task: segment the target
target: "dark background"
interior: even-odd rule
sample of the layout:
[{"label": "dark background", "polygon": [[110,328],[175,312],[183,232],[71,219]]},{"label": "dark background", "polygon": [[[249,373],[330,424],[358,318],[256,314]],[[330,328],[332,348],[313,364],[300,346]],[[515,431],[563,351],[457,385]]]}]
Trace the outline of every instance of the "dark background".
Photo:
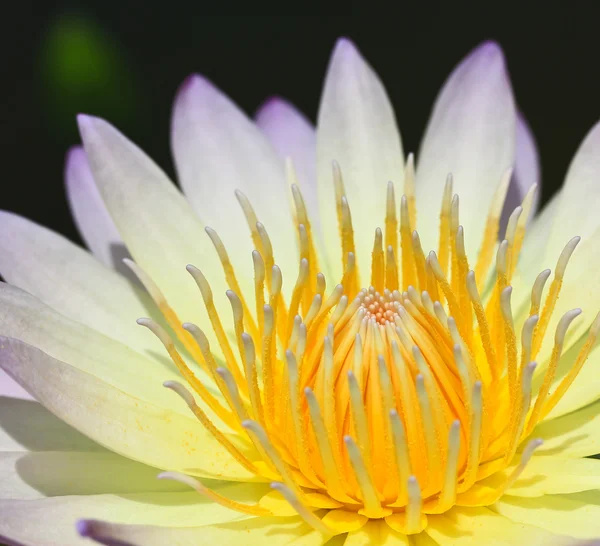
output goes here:
[{"label": "dark background", "polygon": [[2,155],[1,160],[2,208],[17,212],[79,241],[63,192],[62,167],[65,150],[78,141],[74,117],[78,111],[98,115],[110,120],[148,152],[170,174],[174,173],[169,153],[169,122],[171,103],[177,87],[188,74],[195,71],[206,74],[250,114],[271,94],[287,97],[314,120],[327,61],[336,37],[346,35],[354,40],[385,83],[398,116],[405,151],[416,151],[436,94],[450,71],[469,50],[485,39],[497,40],[505,51],[516,97],[536,136],[542,159],[544,202],[559,187],[571,157],[587,131],[600,117],[600,37],[598,31],[598,14],[592,2],[505,4],[494,8],[446,3],[393,4],[374,15],[361,13],[355,5],[347,4],[335,10],[337,14],[316,16],[239,15],[234,4],[227,4],[228,15],[207,15],[201,1],[183,5],[165,2],[136,6],[106,0],[102,2],[56,3],[24,6],[16,17],[4,17],[4,39],[9,38],[3,48],[3,83],[0,88]]}]

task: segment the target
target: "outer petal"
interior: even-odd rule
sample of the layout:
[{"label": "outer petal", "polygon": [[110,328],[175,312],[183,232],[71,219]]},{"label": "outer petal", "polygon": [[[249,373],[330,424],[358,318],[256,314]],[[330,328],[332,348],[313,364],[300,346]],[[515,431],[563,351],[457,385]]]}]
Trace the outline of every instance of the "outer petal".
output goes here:
[{"label": "outer petal", "polygon": [[[163,360],[146,358],[132,349],[58,313],[32,296],[10,285],[0,282],[0,335],[16,339],[40,349],[50,356],[76,367],[85,372],[98,377],[115,387],[136,397],[188,415],[183,409],[181,401],[162,387],[162,382],[169,379],[180,379],[179,374]],[[149,339],[148,345],[151,349],[156,341],[155,351],[161,351],[160,343],[148,333]],[[25,384],[29,390],[33,385]]]},{"label": "outer petal", "polygon": [[[179,544],[176,539],[181,528],[196,527],[196,544],[203,543],[198,541],[204,526],[225,525],[229,522],[242,520],[249,517],[207,500],[194,492],[168,493],[163,492],[114,495],[66,496],[26,501],[18,500],[0,501],[0,539],[5,538],[29,546],[52,546],[89,545],[90,541],[80,538],[76,529],[76,521],[84,516],[112,520],[118,524],[126,524],[125,528],[143,529],[149,526],[172,539],[161,542],[140,541],[140,546],[155,544]],[[252,502],[266,489],[264,485],[234,484],[219,488],[219,492],[239,502]]]},{"label": "outer petal", "polygon": [[541,193],[541,186],[540,167],[539,156],[534,136],[523,115],[519,113],[517,118],[516,133],[516,151],[513,177],[509,187],[502,216],[502,226],[506,226],[509,216],[517,206],[521,205],[523,199],[533,184],[537,184],[538,188],[535,197],[531,213],[532,217],[537,210],[539,204]]},{"label": "outer petal", "polygon": [[596,454],[600,452],[600,402],[598,401],[579,410],[551,420],[545,421],[533,430],[532,437],[541,439],[545,441],[536,451],[536,455],[555,455],[563,457],[578,458]]},{"label": "outer petal", "polygon": [[[208,237],[202,231],[202,226],[184,198],[155,163],[141,150],[104,120],[81,115],[78,119],[84,145],[96,183],[109,212],[134,259],[153,278],[177,313],[181,321],[195,322],[201,326],[209,322],[195,284],[184,268],[189,262],[201,268],[212,285],[217,305],[227,305],[224,295],[226,288],[220,264]],[[212,333],[207,328],[207,336]]]},{"label": "outer petal", "polygon": [[528,499],[506,496],[494,505],[497,512],[517,522],[538,526],[551,532],[567,534],[577,538],[588,539],[600,537],[600,491],[589,491],[570,495],[555,495],[545,496],[533,499]]},{"label": "outer petal", "polygon": [[105,449],[59,419],[36,401],[25,400],[0,396],[0,452],[24,452],[51,451],[55,452],[64,451],[75,451],[79,452],[100,451],[104,453]]},{"label": "outer petal", "polygon": [[152,339],[135,322],[137,318],[155,313],[155,306],[146,293],[134,286],[121,275],[101,264],[90,254],[61,236],[24,218],[11,213],[0,211],[0,272],[7,282],[28,292],[66,316],[139,350],[146,350],[153,347]]},{"label": "outer petal", "polygon": [[344,546],[367,546],[376,544],[383,546],[408,546],[410,543],[408,537],[399,533],[388,526],[384,520],[370,520],[359,530],[349,533]]},{"label": "outer petal", "polygon": [[[600,292],[597,288],[598,272],[600,265],[600,222],[597,212],[600,204],[600,129],[600,122],[587,135],[576,154],[569,168],[564,186],[561,190],[553,223],[548,235],[545,260],[553,266],[566,242],[575,235],[581,236],[582,240],[571,258],[565,277],[563,287],[549,326],[549,332],[553,332],[560,317],[568,310],[579,306],[583,307],[585,312],[581,319],[573,323],[564,347],[565,351],[578,340],[591,323],[600,307]],[[540,362],[549,357],[552,349],[552,336],[549,336],[540,353]]]},{"label": "outer petal", "polygon": [[487,508],[454,508],[441,516],[428,516],[428,526],[425,532],[442,546],[476,546],[485,544],[504,545],[524,544],[542,546],[550,545],[555,546],[573,544],[572,538],[559,535],[567,530],[558,531],[554,534],[536,526],[538,522],[531,520],[528,525],[512,522],[510,517],[504,517]]},{"label": "outer petal", "polygon": [[31,393],[46,407],[63,420],[95,441],[122,455],[156,467],[220,479],[249,480],[253,479],[195,419],[138,399],[83,371],[49,356],[38,349],[13,339],[0,338],[0,366],[20,383],[26,385]]},{"label": "outer petal", "polygon": [[163,527],[150,526],[118,525],[97,521],[80,522],[78,527],[83,536],[88,536],[103,544],[126,546],[161,546],[165,544],[176,544],[180,546],[196,546],[200,544],[218,544],[222,546],[237,546],[241,543],[256,544],[265,544],[276,546],[293,544],[300,546],[315,546],[323,544],[324,540],[321,535],[297,518],[256,518],[247,520],[201,527],[175,528],[170,529]]},{"label": "outer petal", "polygon": [[585,240],[591,239],[597,232],[600,225],[600,221],[595,213],[600,205],[600,184],[598,178],[600,171],[600,123],[597,123],[587,134],[576,153],[569,167],[564,184],[561,190],[561,199],[557,211],[553,227],[549,234],[547,249],[549,255],[554,258],[561,250],[570,234],[565,234],[565,227],[568,227],[570,232],[579,235]]},{"label": "outer petal", "polygon": [[255,122],[265,135],[282,160],[291,157],[299,180],[304,198],[312,218],[317,222],[318,216],[317,179],[316,166],[316,132],[312,123],[294,106],[283,98],[274,97],[267,100],[258,110],[255,115]]},{"label": "outer petal", "polygon": [[575,459],[568,459],[557,456],[534,456],[529,462],[518,480],[508,491],[508,495],[523,497],[537,497],[549,494],[566,494],[592,490],[600,488],[600,460],[587,458]]},{"label": "outer petal", "polygon": [[94,181],[85,152],[81,146],[74,146],[68,152],[65,165],[65,178],[66,192],[70,208],[76,224],[81,235],[88,247],[101,262],[108,267],[114,268],[129,277],[132,273],[122,262],[123,258],[130,257],[128,252],[104,204]]},{"label": "outer petal", "polygon": [[502,51],[496,43],[486,42],[478,47],[461,62],[449,77],[437,98],[421,147],[417,171],[417,191],[418,229],[423,231],[424,249],[436,248],[438,225],[433,219],[438,219],[444,183],[449,172],[454,175],[454,192],[460,196],[460,222],[464,226],[467,255],[474,257],[480,243],[487,214],[491,200],[504,171],[513,166],[515,154],[516,116],[512,91]]},{"label": "outer petal", "polygon": [[337,161],[341,168],[355,231],[357,258],[364,283],[370,273],[371,254],[375,229],[382,226],[385,216],[386,184],[391,180],[396,186],[398,199],[403,177],[403,152],[399,133],[391,103],[379,78],[362,57],[355,46],[348,39],[339,39],[335,47],[329,65],[318,115],[317,132],[317,153],[319,204],[324,235],[329,255],[329,264],[333,277],[332,282],[340,282],[342,261],[337,224],[335,197],[332,174],[332,161]]},{"label": "outer petal", "polygon": [[192,206],[205,224],[214,228],[220,235],[237,267],[244,273],[241,277],[250,293],[252,288],[251,259],[252,246],[248,227],[241,208],[235,198],[235,190],[240,189],[250,200],[260,221],[265,225],[273,244],[275,257],[285,273],[295,272],[297,267],[295,236],[283,164],[265,137],[252,121],[234,104],[210,82],[200,76],[192,75],[184,82],[175,101],[172,120],[172,148],[180,183]]}]

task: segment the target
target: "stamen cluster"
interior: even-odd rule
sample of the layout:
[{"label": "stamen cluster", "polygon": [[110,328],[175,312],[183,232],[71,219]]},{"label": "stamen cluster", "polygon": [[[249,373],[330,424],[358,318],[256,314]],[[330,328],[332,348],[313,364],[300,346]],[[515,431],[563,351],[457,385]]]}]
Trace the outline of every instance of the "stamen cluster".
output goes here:
[{"label": "stamen cluster", "polygon": [[[439,248],[425,256],[417,230],[412,155],[406,166],[405,185],[398,216],[393,184],[388,184],[384,228],[375,231],[369,287],[361,290],[365,271],[358,271],[351,214],[339,166],[333,168],[343,266],[343,278],[327,295],[325,277],[319,270],[317,247],[299,186],[292,184],[300,254],[298,273],[288,302],[282,293],[283,280],[268,234],[245,195],[236,193],[246,217],[253,242],[254,306],[241,290],[226,250],[216,231],[207,228],[227,278],[233,321],[231,339],[214,304],[211,288],[200,270],[187,266],[203,297],[220,355],[214,356],[206,333],[194,324],[181,324],[152,280],[133,263],[129,263],[156,302],[187,352],[209,375],[222,394],[218,398],[195,376],[165,330],[148,318],[138,321],[158,336],[200,402],[181,384],[172,381],[164,385],[179,394],[206,428],[248,472],[273,482],[274,491],[255,505],[241,504],[220,496],[196,479],[170,472],[164,476],[185,482],[216,502],[253,515],[279,515],[281,495],[305,521],[327,536],[360,527],[369,518],[384,518],[391,527],[408,535],[424,530],[428,514],[443,513],[455,505],[480,506],[494,503],[516,480],[540,441],[527,439],[539,421],[556,405],[583,365],[600,328],[597,318],[573,368],[550,394],[567,329],[580,310],[567,312],[556,329],[552,354],[534,403],[531,384],[537,357],[556,303],[565,269],[579,238],[570,241],[561,255],[543,307],[541,294],[551,272],[541,272],[532,288],[530,312],[518,339],[511,308],[512,281],[534,195],[533,189],[510,217],[504,240],[497,245],[500,216],[511,173],[503,177],[491,207],[477,263],[471,270],[465,251],[458,196],[452,194],[452,177],[446,182],[440,219]],[[494,273],[487,298],[480,296],[491,269]],[[224,430],[236,432],[248,449],[241,449]],[[500,479],[487,479],[508,467]]]}]

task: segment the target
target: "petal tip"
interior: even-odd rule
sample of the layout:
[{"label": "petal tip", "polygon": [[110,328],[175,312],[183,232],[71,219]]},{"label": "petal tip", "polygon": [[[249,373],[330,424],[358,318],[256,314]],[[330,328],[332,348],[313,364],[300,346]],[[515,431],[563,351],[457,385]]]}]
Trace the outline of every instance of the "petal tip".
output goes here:
[{"label": "petal tip", "polygon": [[85,135],[91,132],[102,128],[112,126],[107,121],[102,118],[86,114],[81,113],[76,116],[79,131],[81,136],[85,144]]},{"label": "petal tip", "polygon": [[504,68],[505,64],[505,58],[503,50],[498,42],[491,40],[486,40],[474,49],[467,59],[470,61],[478,62],[485,66],[496,66]]},{"label": "petal tip", "polygon": [[78,162],[82,160],[85,155],[82,145],[74,145],[69,147],[65,155],[65,163],[67,166]]},{"label": "petal tip", "polygon": [[272,116],[276,116],[284,109],[288,106],[288,102],[280,96],[276,95],[272,95],[265,99],[258,107],[254,116],[257,122],[263,121],[267,118],[269,118]]},{"label": "petal tip", "polygon": [[90,537],[92,534],[92,521],[90,520],[81,519],[76,522],[75,527],[78,534],[82,537]]},{"label": "petal tip", "polygon": [[334,55],[340,54],[341,55],[349,55],[358,54],[358,49],[354,43],[350,38],[345,36],[340,36],[336,41],[334,49]]},{"label": "petal tip", "polygon": [[185,78],[179,88],[176,94],[178,98],[179,97],[188,93],[189,92],[201,92],[205,90],[213,90],[215,86],[209,79],[202,75],[198,73],[192,73]]}]

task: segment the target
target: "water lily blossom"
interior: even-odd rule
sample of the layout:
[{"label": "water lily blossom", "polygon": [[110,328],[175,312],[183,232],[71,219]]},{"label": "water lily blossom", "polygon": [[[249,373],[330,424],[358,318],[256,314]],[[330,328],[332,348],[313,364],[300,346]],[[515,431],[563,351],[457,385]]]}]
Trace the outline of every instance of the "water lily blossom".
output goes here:
[{"label": "water lily blossom", "polygon": [[600,452],[600,350],[594,347],[599,332],[600,200],[600,124],[592,129],[576,152],[561,190],[538,215],[539,169],[534,139],[514,100],[502,52],[495,43],[482,43],[455,68],[438,96],[418,154],[405,154],[392,106],[380,80],[350,41],[337,42],[326,77],[316,128],[283,99],[268,100],[251,121],[206,78],[191,75],[177,93],[172,118],[172,148],[181,192],[145,153],[105,120],[81,114],[78,119],[83,144],[68,153],[65,173],[69,203],[90,254],[51,231],[9,212],[1,212],[0,272],[7,282],[0,284],[0,367],[34,398],[0,396],[0,538],[9,544],[62,546],[90,543],[139,546],[217,544],[379,545],[568,544],[600,536],[600,461],[586,457]]}]

